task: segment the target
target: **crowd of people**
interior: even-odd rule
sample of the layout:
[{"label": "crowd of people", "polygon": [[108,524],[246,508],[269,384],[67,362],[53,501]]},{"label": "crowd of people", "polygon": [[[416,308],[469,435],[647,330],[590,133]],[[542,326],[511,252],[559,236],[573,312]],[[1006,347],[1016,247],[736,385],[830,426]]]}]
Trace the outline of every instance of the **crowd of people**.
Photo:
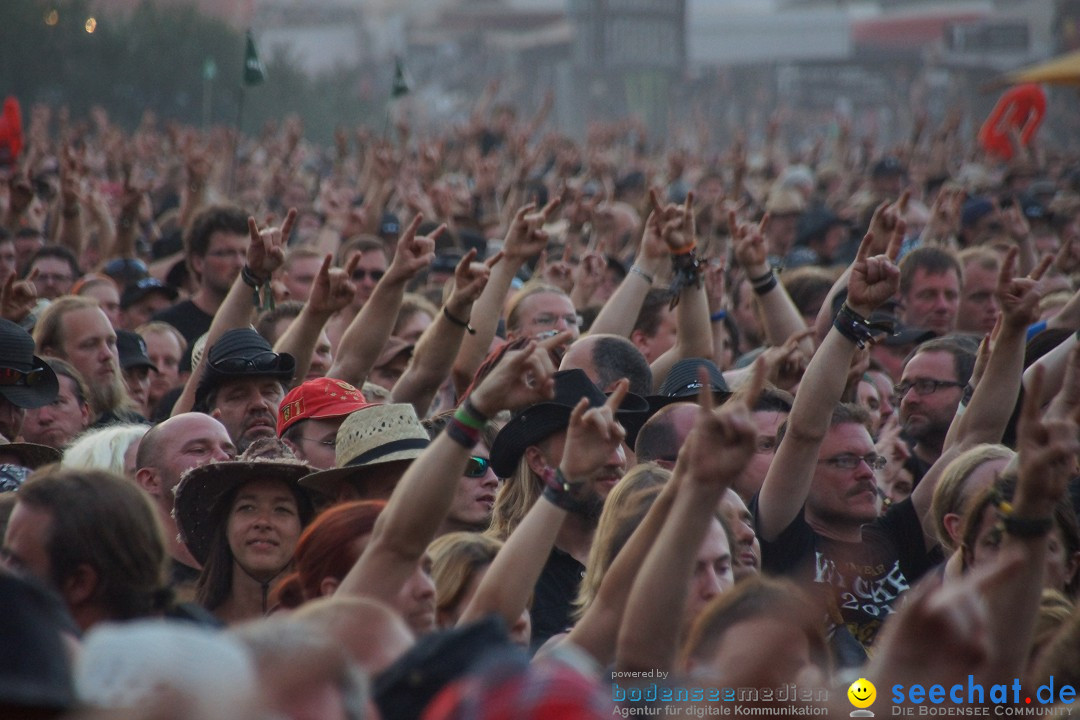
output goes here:
[{"label": "crowd of people", "polygon": [[1009,161],[979,153],[954,116],[888,148],[860,141],[842,125],[833,143],[807,144],[771,123],[761,147],[679,149],[650,141],[635,123],[594,124],[583,143],[546,131],[545,109],[526,118],[485,92],[468,124],[424,138],[397,122],[392,136],[342,129],[330,148],[308,142],[296,117],[249,137],[164,123],[150,114],[130,133],[97,108],[86,120],[36,105],[0,193],[0,658],[0,715],[5,717],[264,718],[437,718],[716,714],[724,703],[796,714],[849,713],[852,682],[876,684],[878,705],[923,702],[915,688],[943,687],[941,704],[1024,706],[1023,696],[1065,708],[1076,697],[1039,689],[1080,685],[1080,530],[1075,509],[1080,501],[1080,165],[1049,147],[1016,145]]}]

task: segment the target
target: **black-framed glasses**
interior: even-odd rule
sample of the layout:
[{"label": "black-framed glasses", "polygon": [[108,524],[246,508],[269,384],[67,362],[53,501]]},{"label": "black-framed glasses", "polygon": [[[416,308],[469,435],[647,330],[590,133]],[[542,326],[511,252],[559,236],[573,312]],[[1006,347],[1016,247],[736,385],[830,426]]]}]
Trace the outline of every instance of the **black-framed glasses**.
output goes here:
[{"label": "black-framed glasses", "polygon": [[366,278],[369,277],[376,282],[380,281],[385,275],[385,271],[381,270],[368,270],[360,268],[353,271],[351,278],[356,281],[362,281]]},{"label": "black-framed glasses", "polygon": [[280,369],[279,364],[280,355],[272,351],[263,351],[251,357],[227,357],[211,362],[210,367],[217,371],[225,373],[244,373],[249,371],[262,372],[276,372]]},{"label": "black-framed glasses", "polygon": [[474,478],[479,478],[486,475],[490,466],[490,459],[477,456],[470,456],[466,465],[464,473],[467,477]]},{"label": "black-framed glasses", "polygon": [[35,368],[29,371],[22,371],[14,368],[0,367],[0,386],[10,387],[14,386],[31,387],[36,385],[42,381],[45,377],[47,372],[45,368]]},{"label": "black-framed glasses", "polygon": [[883,470],[887,463],[887,459],[883,456],[876,453],[872,453],[862,456],[852,453],[845,453],[839,455],[824,459],[819,462],[831,465],[839,469],[848,470],[853,470],[857,468],[859,464],[865,462],[872,470]]},{"label": "black-framed glasses", "polygon": [[912,388],[919,396],[924,396],[932,394],[945,387],[963,387],[964,383],[931,379],[920,379],[911,381],[904,381],[894,386],[894,391],[896,399],[902,399]]}]

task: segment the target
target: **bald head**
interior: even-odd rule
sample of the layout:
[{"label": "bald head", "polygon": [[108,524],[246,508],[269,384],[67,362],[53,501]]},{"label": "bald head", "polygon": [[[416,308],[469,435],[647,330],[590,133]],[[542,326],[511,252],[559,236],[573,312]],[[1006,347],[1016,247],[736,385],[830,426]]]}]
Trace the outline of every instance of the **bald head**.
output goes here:
[{"label": "bald head", "polygon": [[652,388],[652,374],[648,363],[638,348],[626,338],[609,334],[597,334],[584,336],[575,341],[567,350],[560,365],[560,370],[581,369],[599,387],[606,392],[611,390],[616,382],[624,377],[630,380],[630,392],[643,396],[651,394]]},{"label": "bald head", "polygon": [[387,605],[367,598],[332,596],[318,599],[304,604],[295,612],[295,617],[322,627],[330,637],[336,638],[359,666],[371,676],[377,675],[412,647],[416,640],[400,615]]},{"label": "bald head", "polygon": [[652,416],[642,427],[638,434],[634,449],[638,462],[651,461],[669,469],[673,467],[679,451],[693,427],[700,408],[692,402],[678,402],[664,407]]}]

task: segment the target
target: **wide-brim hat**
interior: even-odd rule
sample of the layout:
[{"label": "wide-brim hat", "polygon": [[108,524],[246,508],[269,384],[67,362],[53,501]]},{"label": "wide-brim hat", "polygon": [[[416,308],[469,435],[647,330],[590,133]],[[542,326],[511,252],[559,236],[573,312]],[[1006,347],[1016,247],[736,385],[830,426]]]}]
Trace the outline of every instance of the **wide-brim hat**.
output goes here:
[{"label": "wide-brim hat", "polygon": [[334,495],[341,482],[349,481],[363,483],[366,469],[416,459],[430,443],[430,439],[411,404],[393,403],[389,404],[374,404],[351,413],[342,423],[337,433],[335,457],[337,467],[312,473],[301,480],[301,486],[329,495]]},{"label": "wide-brim hat", "polygon": [[34,354],[35,346],[34,341],[28,332],[16,324],[5,319],[0,319],[0,394],[12,404],[23,409],[34,409],[42,407],[54,401],[59,391],[59,384],[55,373],[45,361]]},{"label": "wide-brim hat", "polygon": [[62,456],[61,452],[55,448],[41,444],[22,442],[9,442],[5,440],[0,442],[0,454],[12,454],[18,457],[22,466],[31,469],[36,469],[44,465],[60,461]]},{"label": "wide-brim hat", "polygon": [[238,460],[212,463],[193,468],[184,473],[175,490],[175,503],[173,512],[180,538],[200,565],[206,564],[218,525],[224,521],[228,509],[221,502],[240,486],[252,481],[267,480],[278,480],[288,485],[296,497],[301,525],[306,525],[314,517],[314,504],[308,490],[299,484],[300,479],[311,472],[311,466],[296,459],[280,455],[269,457],[262,456],[268,445],[280,443],[275,437],[254,442]]},{"label": "wide-brim hat", "polygon": [[[532,405],[518,412],[499,432],[490,450],[491,467],[498,477],[507,478],[513,474],[521,457],[527,448],[568,427],[572,410],[584,396],[592,407],[603,405],[607,398],[580,368],[555,372],[555,397],[551,400]],[[637,431],[649,416],[649,404],[643,397],[628,392],[616,413],[616,418],[627,432],[627,437],[636,436]]]},{"label": "wide-brim hat", "polygon": [[268,377],[276,379],[285,384],[290,382],[295,373],[296,364],[293,356],[287,353],[275,353],[267,340],[251,327],[233,329],[226,332],[208,349],[206,363],[196,391],[196,407],[204,408],[209,395],[224,381],[248,377]]}]

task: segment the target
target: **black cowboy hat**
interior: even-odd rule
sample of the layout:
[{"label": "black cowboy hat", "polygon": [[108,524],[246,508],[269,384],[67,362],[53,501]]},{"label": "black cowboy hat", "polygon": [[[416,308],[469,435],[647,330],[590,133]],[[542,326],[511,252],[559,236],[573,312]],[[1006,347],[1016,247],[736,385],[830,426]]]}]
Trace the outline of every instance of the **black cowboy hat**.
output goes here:
[{"label": "black cowboy hat", "polygon": [[[568,427],[572,410],[583,397],[588,398],[590,406],[596,407],[604,404],[607,398],[581,369],[571,369],[554,373],[555,395],[552,400],[534,404],[520,411],[500,430],[490,450],[491,467],[498,477],[506,478],[512,475],[525,449]],[[629,436],[634,435],[650,414],[648,402],[640,396],[628,392],[616,413],[616,418],[623,426]]]}]

